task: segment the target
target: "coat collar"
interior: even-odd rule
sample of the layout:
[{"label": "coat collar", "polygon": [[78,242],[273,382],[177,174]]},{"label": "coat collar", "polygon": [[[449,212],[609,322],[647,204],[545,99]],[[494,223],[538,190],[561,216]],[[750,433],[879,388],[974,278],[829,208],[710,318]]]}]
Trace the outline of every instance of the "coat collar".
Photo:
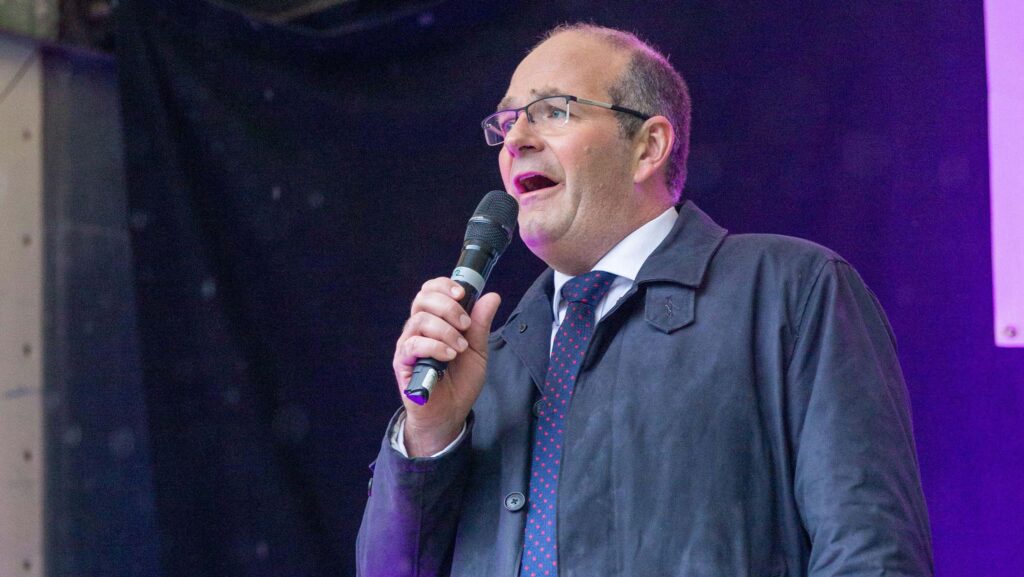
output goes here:
[{"label": "coat collar", "polygon": [[680,207],[679,216],[673,229],[659,247],[654,251],[641,268],[636,280],[636,285],[652,282],[666,282],[679,284],[692,288],[698,288],[701,284],[711,260],[728,231],[718,225],[691,201],[687,201]]},{"label": "coat collar", "polygon": [[[650,256],[639,271],[635,284],[663,281],[680,284],[693,288],[699,288],[711,260],[728,231],[716,223],[689,199],[679,209],[679,217],[669,234]],[[536,306],[539,301],[545,303],[549,308],[553,293],[553,270],[549,268],[540,275],[526,292],[509,318],[509,323],[518,314],[529,307]]]},{"label": "coat collar", "polygon": [[[679,216],[671,232],[649,257],[640,270],[633,290],[641,284],[672,285],[652,288],[648,295],[647,320],[662,330],[670,332],[692,322],[693,292],[702,283],[710,262],[727,233],[690,200],[680,207]],[[549,268],[536,279],[509,317],[505,325],[494,334],[492,338],[503,340],[514,350],[527,367],[536,384],[541,385],[546,377],[551,335],[552,315],[553,271]],[[682,304],[684,314],[679,314],[674,303]],[[676,301],[665,302],[676,294]]]}]

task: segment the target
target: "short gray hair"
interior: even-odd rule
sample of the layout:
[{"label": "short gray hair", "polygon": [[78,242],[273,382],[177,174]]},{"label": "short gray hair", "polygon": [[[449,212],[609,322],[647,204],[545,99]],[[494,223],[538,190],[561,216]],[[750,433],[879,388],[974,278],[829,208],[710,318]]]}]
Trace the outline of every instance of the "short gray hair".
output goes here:
[{"label": "short gray hair", "polygon": [[[673,127],[676,138],[666,171],[666,183],[676,203],[680,201],[687,174],[686,164],[689,151],[692,106],[688,88],[684,79],[674,68],[665,55],[633,33],[586,23],[562,24],[543,35],[541,43],[563,32],[578,32],[597,38],[615,49],[627,51],[630,55],[630,60],[622,76],[608,91],[614,103],[651,115],[661,115],[667,118]],[[626,138],[634,137],[643,124],[643,120],[631,115],[619,114],[618,119],[621,135]]]}]

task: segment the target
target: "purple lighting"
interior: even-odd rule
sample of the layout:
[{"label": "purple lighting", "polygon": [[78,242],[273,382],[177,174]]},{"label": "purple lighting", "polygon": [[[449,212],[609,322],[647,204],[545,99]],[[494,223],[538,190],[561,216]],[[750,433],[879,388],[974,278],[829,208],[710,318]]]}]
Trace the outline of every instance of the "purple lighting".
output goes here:
[{"label": "purple lighting", "polygon": [[995,340],[999,347],[1024,347],[1024,37],[1019,26],[1024,19],[1024,4],[1019,0],[985,0],[985,12],[988,84],[989,133],[993,257]]}]

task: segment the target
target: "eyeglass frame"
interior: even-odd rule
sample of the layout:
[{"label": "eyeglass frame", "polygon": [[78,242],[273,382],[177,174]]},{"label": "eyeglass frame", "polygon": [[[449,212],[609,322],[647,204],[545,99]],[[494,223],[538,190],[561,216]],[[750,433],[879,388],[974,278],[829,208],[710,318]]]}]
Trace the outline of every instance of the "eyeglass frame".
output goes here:
[{"label": "eyeglass frame", "polygon": [[[503,144],[508,131],[503,134],[501,141],[491,144],[486,136],[494,130],[488,130],[488,121],[500,114],[511,112],[516,112],[513,124],[518,121],[521,114],[525,114],[530,123],[534,122],[528,108],[540,101],[555,98],[566,98],[568,111],[568,102],[577,102],[631,115],[645,121],[655,116],[645,114],[636,110],[610,103],[592,100],[565,94],[551,94],[536,99],[519,108],[512,108],[499,110],[485,117],[480,123],[485,133],[485,141],[490,146],[497,146]],[[564,123],[568,124],[568,117]]]}]

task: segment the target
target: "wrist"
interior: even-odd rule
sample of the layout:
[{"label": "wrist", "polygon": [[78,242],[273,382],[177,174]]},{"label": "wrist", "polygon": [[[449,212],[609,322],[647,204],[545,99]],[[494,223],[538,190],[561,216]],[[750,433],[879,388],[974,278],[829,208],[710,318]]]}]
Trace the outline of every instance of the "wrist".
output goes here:
[{"label": "wrist", "polygon": [[441,452],[457,439],[463,428],[463,423],[449,424],[438,426],[418,426],[407,416],[404,431],[404,444],[409,458],[429,457]]}]

